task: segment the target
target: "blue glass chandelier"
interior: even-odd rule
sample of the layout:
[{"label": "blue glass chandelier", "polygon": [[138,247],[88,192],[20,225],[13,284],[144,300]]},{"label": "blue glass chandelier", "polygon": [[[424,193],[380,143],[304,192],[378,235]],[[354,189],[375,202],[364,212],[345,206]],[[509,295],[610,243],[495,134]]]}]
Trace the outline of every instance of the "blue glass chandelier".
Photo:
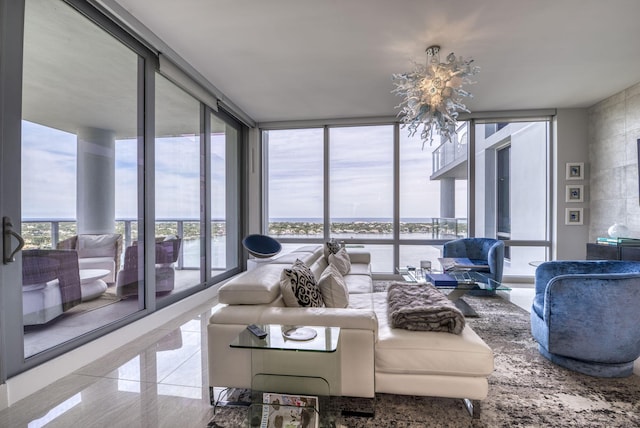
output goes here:
[{"label": "blue glass chandelier", "polygon": [[415,64],[414,71],[393,75],[393,82],[396,87],[392,92],[403,97],[403,101],[396,107],[401,109],[398,115],[401,119],[404,127],[408,128],[409,136],[413,136],[422,127],[420,135],[423,141],[423,149],[426,142],[432,143],[434,130],[440,134],[443,142],[450,140],[455,141],[457,115],[460,111],[470,112],[462,102],[463,97],[473,97],[461,87],[465,84],[475,83],[469,78],[479,72],[479,67],[472,65],[473,59],[465,59],[461,57],[456,57],[452,52],[448,55],[445,62],[441,63],[439,57],[440,46],[431,46],[426,49],[427,57],[427,65]]}]

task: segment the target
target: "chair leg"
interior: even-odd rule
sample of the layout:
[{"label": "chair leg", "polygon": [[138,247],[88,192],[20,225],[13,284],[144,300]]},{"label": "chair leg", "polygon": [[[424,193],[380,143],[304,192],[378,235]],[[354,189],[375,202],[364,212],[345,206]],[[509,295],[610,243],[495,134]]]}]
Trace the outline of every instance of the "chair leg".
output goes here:
[{"label": "chair leg", "polygon": [[464,402],[465,407],[473,419],[478,419],[480,418],[481,410],[481,404],[480,400],[463,399],[463,404]]}]

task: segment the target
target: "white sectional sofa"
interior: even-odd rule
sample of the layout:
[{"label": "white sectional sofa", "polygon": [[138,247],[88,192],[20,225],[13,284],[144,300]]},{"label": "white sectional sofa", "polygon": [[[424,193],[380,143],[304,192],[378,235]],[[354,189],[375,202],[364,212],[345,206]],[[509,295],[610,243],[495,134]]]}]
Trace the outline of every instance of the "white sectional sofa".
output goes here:
[{"label": "white sectional sofa", "polygon": [[[329,326],[341,327],[338,355],[298,355],[291,353],[291,358],[309,358],[310,373],[326,363],[327,368],[338,366],[340,371],[333,378],[332,394],[359,397],[374,397],[376,392],[408,395],[433,396],[465,399],[466,405],[475,404],[474,413],[479,412],[479,401],[488,395],[488,376],[493,372],[493,352],[467,324],[460,335],[442,332],[404,330],[390,327],[386,310],[387,298],[385,292],[373,293],[369,253],[349,251],[351,270],[344,278],[349,290],[349,306],[345,308],[307,308],[285,307],[280,290],[280,277],[283,269],[299,259],[309,266],[317,280],[328,264],[322,246],[306,246],[237,276],[219,289],[219,304],[215,309],[208,324],[208,367],[210,391],[215,387],[251,388],[251,350],[229,347],[230,343],[249,324],[271,324]],[[300,362],[288,362],[282,359],[283,374],[294,365],[300,375]],[[331,358],[340,360],[337,365]]]}]

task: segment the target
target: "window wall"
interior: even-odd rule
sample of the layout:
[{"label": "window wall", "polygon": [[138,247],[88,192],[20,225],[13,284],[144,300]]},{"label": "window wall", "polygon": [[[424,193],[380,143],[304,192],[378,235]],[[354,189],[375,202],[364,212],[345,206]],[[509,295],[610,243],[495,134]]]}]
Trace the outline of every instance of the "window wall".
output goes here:
[{"label": "window wall", "polygon": [[[238,272],[241,260],[239,245],[242,226],[241,185],[242,125],[230,115],[203,101],[212,97],[184,91],[159,73],[157,56],[86,2],[54,0],[25,0],[24,28],[12,26],[11,31],[24,33],[24,46],[16,47],[22,53],[20,67],[8,77],[2,75],[3,84],[13,88],[22,84],[22,92],[13,93],[5,103],[22,107],[22,115],[2,115],[8,128],[21,130],[21,138],[3,140],[2,178],[17,184],[0,196],[3,208],[11,214],[14,230],[22,235],[27,244],[14,263],[2,266],[2,277],[15,284],[4,284],[0,308],[6,321],[0,327],[4,345],[0,350],[0,361],[7,362],[0,378],[14,375],[79,346]],[[10,18],[21,24],[20,7],[15,7]],[[21,40],[20,34],[12,34],[10,40]]]},{"label": "window wall", "polygon": [[[423,148],[419,137],[408,137],[395,123],[363,126],[328,126],[321,128],[278,130],[266,130],[262,133],[266,164],[266,200],[268,233],[284,243],[285,251],[305,243],[321,243],[324,239],[334,238],[353,248],[368,251],[372,256],[372,269],[378,273],[393,273],[396,267],[411,264],[416,265],[425,258],[436,263],[441,251],[441,243],[455,236],[466,236],[466,177],[460,180],[453,179],[444,187],[437,181],[430,179],[434,147]],[[455,211],[443,213],[441,205],[441,191],[451,192],[455,201],[444,207]]]},{"label": "window wall", "polygon": [[[398,124],[327,126],[321,128],[262,130],[267,176],[266,185],[267,229],[269,234],[284,243],[285,251],[306,243],[319,243],[334,237],[349,246],[372,252],[372,271],[391,275],[397,266],[418,265],[425,259],[438,268],[444,241],[471,236],[503,238],[507,246],[506,275],[531,275],[534,267],[528,262],[547,259],[550,246],[548,221],[549,119],[543,120],[493,123],[459,122],[455,141],[440,141],[437,136],[431,145],[424,145],[418,136],[410,136]],[[469,187],[474,189],[474,198],[469,198]],[[471,169],[476,174],[469,180],[468,173]],[[471,147],[476,147],[472,155],[468,154]]]}]

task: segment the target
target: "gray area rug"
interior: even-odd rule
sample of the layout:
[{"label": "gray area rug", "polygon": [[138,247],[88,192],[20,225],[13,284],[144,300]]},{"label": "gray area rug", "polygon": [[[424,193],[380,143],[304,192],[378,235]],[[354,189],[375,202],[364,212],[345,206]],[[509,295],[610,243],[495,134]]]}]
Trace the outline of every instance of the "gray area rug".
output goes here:
[{"label": "gray area rug", "polygon": [[[585,427],[640,427],[640,376],[635,375],[621,379],[596,378],[569,371],[553,364],[539,354],[537,344],[531,336],[529,314],[517,306],[499,297],[486,297],[464,296],[465,301],[478,313],[479,317],[467,319],[468,324],[482,337],[493,350],[495,358],[495,369],[489,380],[489,396],[482,401],[481,418],[472,420],[460,400],[442,398],[376,394],[375,418],[337,416],[326,426],[347,427],[564,427],[570,426]],[[233,427],[250,426],[245,418],[246,410],[234,408],[219,409],[209,426],[214,427]],[[331,405],[353,407],[348,398],[341,397]]]}]

